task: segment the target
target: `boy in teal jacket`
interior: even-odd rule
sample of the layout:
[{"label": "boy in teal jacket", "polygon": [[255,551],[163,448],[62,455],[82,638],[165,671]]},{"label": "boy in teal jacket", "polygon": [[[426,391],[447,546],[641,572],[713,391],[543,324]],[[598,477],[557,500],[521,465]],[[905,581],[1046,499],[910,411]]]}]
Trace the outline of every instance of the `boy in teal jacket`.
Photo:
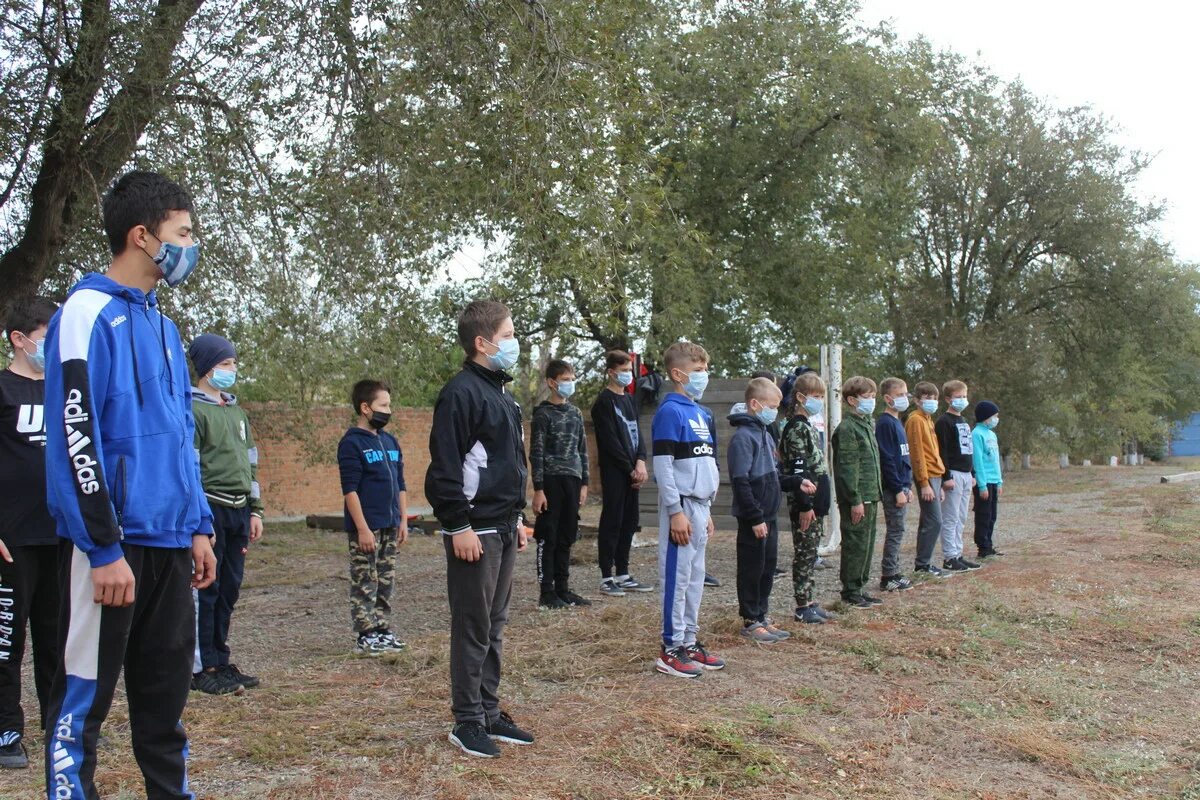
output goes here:
[{"label": "boy in teal jacket", "polygon": [[983,400],[976,405],[976,423],[972,432],[973,449],[972,462],[974,476],[975,526],[974,538],[981,558],[1004,555],[994,548],[993,536],[998,510],[998,502],[1003,490],[1002,469],[997,437],[994,431],[999,422],[999,408],[993,401]]}]

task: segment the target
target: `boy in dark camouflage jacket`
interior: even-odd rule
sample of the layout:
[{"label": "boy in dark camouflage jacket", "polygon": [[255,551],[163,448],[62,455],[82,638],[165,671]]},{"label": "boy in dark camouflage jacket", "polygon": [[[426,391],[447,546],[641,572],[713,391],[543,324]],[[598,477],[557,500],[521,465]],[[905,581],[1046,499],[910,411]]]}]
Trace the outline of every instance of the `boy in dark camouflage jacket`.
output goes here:
[{"label": "boy in dark camouflage jacket", "polygon": [[570,550],[577,537],[580,506],[586,502],[589,475],[586,437],[582,413],[568,401],[575,391],[575,374],[572,366],[565,361],[551,360],[545,374],[550,397],[534,409],[531,427],[530,463],[534,490],[533,509],[537,516],[534,533],[537,544],[537,573],[540,589],[539,607],[552,609],[591,605],[589,601],[569,589]]},{"label": "boy in dark camouflage jacket", "polygon": [[818,556],[818,547],[824,530],[824,520],[829,508],[829,476],[818,434],[808,418],[823,413],[826,390],[824,382],[816,372],[806,372],[797,377],[794,385],[793,412],[781,434],[780,455],[784,475],[801,475],[804,479],[800,488],[788,495],[794,551],[792,569],[794,595],[796,603],[795,620],[811,624],[821,624],[835,617],[815,602],[813,573]]}]

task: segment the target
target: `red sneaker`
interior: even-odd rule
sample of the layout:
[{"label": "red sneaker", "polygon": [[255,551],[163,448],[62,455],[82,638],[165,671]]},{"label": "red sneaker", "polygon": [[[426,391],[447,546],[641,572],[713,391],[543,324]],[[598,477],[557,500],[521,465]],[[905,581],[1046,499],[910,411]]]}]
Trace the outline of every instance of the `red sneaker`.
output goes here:
[{"label": "red sneaker", "polygon": [[724,660],[713,654],[708,653],[703,644],[698,642],[685,648],[687,656],[694,662],[700,665],[703,669],[712,670],[719,670],[724,668],[725,664]]},{"label": "red sneaker", "polygon": [[668,649],[664,645],[656,662],[656,671],[677,677],[688,678],[698,677],[702,674],[703,668],[688,656],[689,655],[682,646]]}]

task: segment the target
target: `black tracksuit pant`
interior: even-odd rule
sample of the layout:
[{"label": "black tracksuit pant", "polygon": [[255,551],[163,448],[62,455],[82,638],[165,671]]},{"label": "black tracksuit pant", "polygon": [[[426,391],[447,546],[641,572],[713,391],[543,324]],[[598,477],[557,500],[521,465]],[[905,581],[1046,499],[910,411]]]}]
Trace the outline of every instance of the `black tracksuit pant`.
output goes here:
[{"label": "black tracksuit pant", "polygon": [[740,616],[743,620],[763,622],[767,617],[770,593],[772,591],[778,551],[778,532],[777,519],[767,521],[768,536],[761,540],[754,535],[752,522],[739,518],[736,544],[737,570],[736,581]]},{"label": "black tracksuit pant", "polygon": [[994,529],[998,514],[998,484],[992,483],[984,487],[988,492],[988,499],[981,499],[979,486],[975,485],[972,490],[974,497],[974,540],[980,556],[987,556],[995,551],[993,540]]},{"label": "black tracksuit pant", "polygon": [[500,715],[498,688],[500,683],[504,628],[508,618],[517,548],[516,528],[514,522],[494,526],[497,532],[478,535],[484,552],[478,561],[470,562],[459,559],[453,554],[453,537],[443,534],[447,563],[447,585],[451,619],[450,646],[450,669],[452,709],[456,723],[466,722],[491,723]]},{"label": "black tracksuit pant", "polygon": [[580,477],[545,475],[542,488],[547,500],[547,508],[536,520],[534,534],[537,541],[537,577],[542,592],[567,591],[569,583],[570,551],[578,536],[579,502],[582,482]]},{"label": "black tracksuit pant", "polygon": [[217,576],[213,584],[198,592],[197,637],[202,668],[222,666],[230,664],[230,650],[227,643],[233,611],[240,594],[240,587],[243,581],[246,550],[249,544],[250,507],[231,508],[212,503],[214,534],[213,548],[217,563]]},{"label": "black tracksuit pant", "polygon": [[48,796],[99,798],[95,784],[97,735],[111,705],[118,675],[124,669],[133,751],[145,780],[148,800],[194,797],[188,788],[186,769],[187,740],[181,720],[192,677],[195,618],[190,586],[192,562],[190,549],[122,545],[135,579],[135,603],[127,608],[104,607],[95,603],[90,563],[82,552],[64,540],[59,549],[62,593],[59,639],[62,655],[51,693],[46,740],[46,776]]},{"label": "black tracksuit pant", "polygon": [[630,553],[633,537],[639,523],[639,491],[632,488],[630,475],[620,467],[601,461],[600,467],[602,507],[598,528],[598,548],[599,566],[603,578],[629,574]]},{"label": "black tracksuit pant", "polygon": [[33,655],[33,676],[39,704],[39,730],[44,728],[51,686],[58,661],[58,619],[59,613],[58,544],[10,546],[13,564],[0,560],[0,734],[15,732],[25,735],[25,718],[21,703],[21,665],[25,649],[26,627],[28,623]]}]

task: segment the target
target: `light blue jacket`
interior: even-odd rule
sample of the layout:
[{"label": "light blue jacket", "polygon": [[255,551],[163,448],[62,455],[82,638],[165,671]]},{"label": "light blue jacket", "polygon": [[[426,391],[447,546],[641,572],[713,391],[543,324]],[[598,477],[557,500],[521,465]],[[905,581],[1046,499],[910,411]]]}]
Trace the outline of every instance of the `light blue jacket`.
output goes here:
[{"label": "light blue jacket", "polygon": [[972,435],[973,445],[973,470],[976,482],[982,487],[992,484],[1003,485],[1001,459],[998,443],[998,439],[994,431],[981,424],[976,424],[973,429]]}]

